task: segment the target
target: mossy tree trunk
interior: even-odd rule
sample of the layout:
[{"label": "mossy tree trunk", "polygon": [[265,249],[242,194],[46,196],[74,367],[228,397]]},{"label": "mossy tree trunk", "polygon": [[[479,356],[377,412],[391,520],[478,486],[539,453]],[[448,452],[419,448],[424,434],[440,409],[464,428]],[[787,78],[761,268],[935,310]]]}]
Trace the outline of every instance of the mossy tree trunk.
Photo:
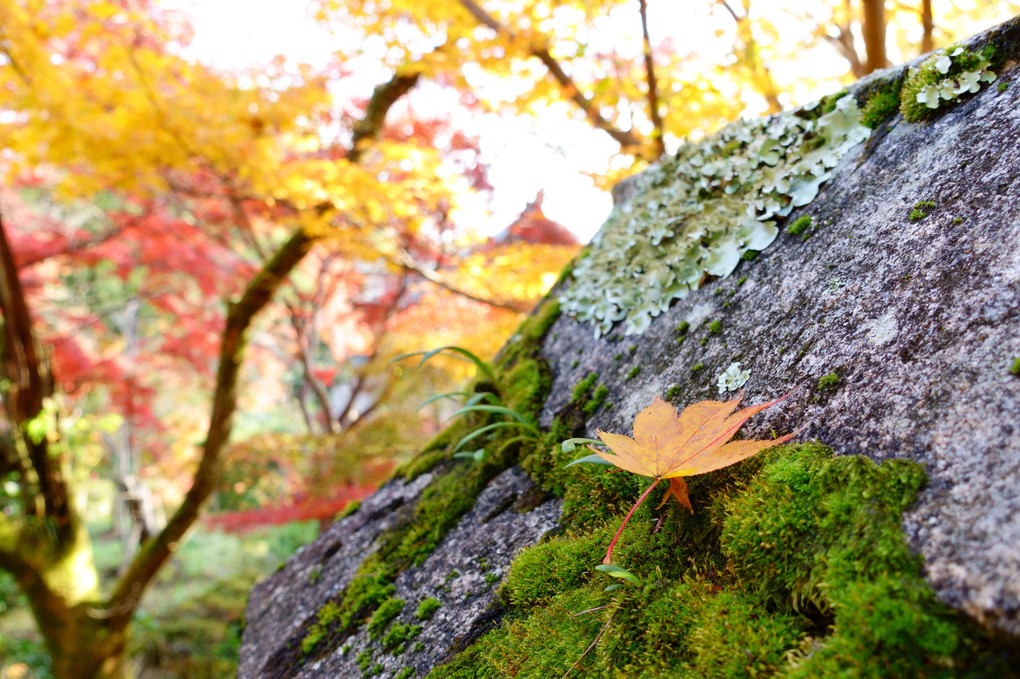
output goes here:
[{"label": "mossy tree trunk", "polygon": [[[75,507],[67,467],[71,456],[66,444],[52,431],[40,437],[30,425],[42,415],[54,391],[46,359],[34,336],[32,319],[0,214],[0,309],[3,313],[0,331],[0,375],[8,428],[0,431],[0,476],[17,478],[19,496],[5,502],[0,513],[0,568],[12,573],[27,599],[50,654],[56,679],[119,679],[126,675],[126,657],[133,616],[146,589],[182,542],[220,484],[223,451],[230,435],[237,399],[238,379],[252,322],[315,243],[315,239],[298,227],[250,282],[240,298],[230,304],[221,338],[218,366],[207,435],[190,490],[164,529],[144,545],[104,599],[87,531]],[[397,76],[375,89],[364,120],[355,127],[355,144],[347,159],[356,163],[367,143],[379,135],[388,109],[416,83],[417,76]],[[330,204],[315,207],[321,218],[333,209]]]}]

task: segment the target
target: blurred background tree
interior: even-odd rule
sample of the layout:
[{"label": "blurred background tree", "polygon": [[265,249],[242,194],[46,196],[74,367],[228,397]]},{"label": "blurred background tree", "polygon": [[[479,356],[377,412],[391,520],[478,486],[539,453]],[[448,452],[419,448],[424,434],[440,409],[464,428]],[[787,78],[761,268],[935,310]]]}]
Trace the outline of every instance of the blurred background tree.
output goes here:
[{"label": "blurred background tree", "polygon": [[333,57],[316,67],[271,55],[255,67],[226,69],[190,55],[191,20],[171,3],[152,0],[11,0],[0,5],[0,301],[3,311],[0,442],[0,677],[233,676],[241,612],[248,588],[351,501],[365,496],[443,423],[443,405],[418,408],[427,395],[471,376],[470,364],[447,359],[413,370],[389,362],[398,354],[454,343],[490,359],[579,248],[573,233],[546,217],[541,191],[499,230],[478,228],[514,178],[493,170],[492,139],[521,133],[566,156],[604,148],[589,172],[602,188],[739,116],[778,112],[839,88],[841,83],[956,40],[1019,11],[1016,3],[714,0],[690,3],[463,0],[319,1],[310,9],[336,42]]}]

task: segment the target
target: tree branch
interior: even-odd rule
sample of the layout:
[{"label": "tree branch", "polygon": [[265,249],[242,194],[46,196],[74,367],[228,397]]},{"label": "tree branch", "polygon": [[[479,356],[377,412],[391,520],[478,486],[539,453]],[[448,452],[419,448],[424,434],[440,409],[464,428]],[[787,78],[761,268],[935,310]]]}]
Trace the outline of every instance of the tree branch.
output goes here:
[{"label": "tree branch", "polygon": [[366,147],[366,143],[376,139],[383,128],[386,115],[399,98],[408,93],[419,80],[420,74],[415,73],[410,75],[402,75],[396,74],[387,82],[379,86],[375,89],[366,109],[365,116],[354,126],[351,149],[346,159],[352,163],[359,163]]},{"label": "tree branch", "polygon": [[471,293],[456,286],[438,275],[433,271],[425,269],[416,263],[410,255],[404,252],[398,261],[388,260],[406,271],[417,274],[441,288],[459,296],[494,307],[507,309],[519,313],[526,313],[531,310],[514,302],[490,299]]},{"label": "tree branch", "polygon": [[[292,327],[295,333],[295,342],[297,357],[302,367],[305,383],[310,386],[317,399],[325,417],[327,431],[331,434],[338,434],[339,430],[333,416],[330,399],[326,385],[315,375],[313,370],[312,359],[305,347],[303,340],[306,334],[305,326],[300,317],[300,310],[293,304],[287,302],[286,307],[289,313]],[[306,417],[310,426],[311,422],[310,417]]]},{"label": "tree branch", "polygon": [[744,0],[744,14],[740,16],[726,0],[716,0],[716,4],[724,7],[736,23],[738,45],[737,50],[742,53],[739,58],[749,72],[751,81],[756,90],[766,99],[770,112],[775,113],[782,109],[778,96],[779,91],[772,77],[769,69],[762,61],[759,48],[753,34],[753,28],[747,12],[748,0]]},{"label": "tree branch", "polygon": [[[228,312],[222,338],[211,415],[201,460],[192,484],[181,505],[161,532],[147,543],[139,552],[117,584],[104,609],[116,622],[127,623],[147,587],[176,549],[207,504],[213,492],[218,488],[222,469],[222,454],[231,433],[233,416],[237,403],[237,383],[247,343],[247,333],[256,315],[269,304],[275,292],[312,247],[315,239],[299,228],[288,238],[248,285],[239,301],[228,304]],[[370,101],[368,114],[356,133],[358,143],[379,136],[388,108],[410,88],[403,76],[395,76],[392,80],[376,88]],[[352,148],[348,158],[352,162],[361,156],[356,147]],[[316,208],[320,215],[331,209],[327,204]]]},{"label": "tree branch", "polygon": [[648,99],[649,115],[654,128],[653,141],[656,155],[661,156],[665,154],[664,137],[664,125],[659,109],[656,75],[655,75],[653,54],[648,27],[647,16],[647,0],[640,0],[639,8],[643,34],[644,56],[648,89]]},{"label": "tree branch", "polygon": [[226,325],[223,335],[211,416],[201,461],[192,485],[180,507],[162,531],[140,551],[118,584],[108,604],[109,609],[132,609],[152,579],[176,549],[188,530],[203,510],[213,492],[217,489],[221,470],[221,455],[230,434],[237,398],[237,381],[246,346],[247,332],[255,317],[271,300],[273,294],[310,249],[314,240],[300,229],[294,232],[248,286],[240,300],[229,304]]},{"label": "tree branch", "polygon": [[[643,142],[631,132],[618,129],[614,124],[603,116],[593,101],[584,95],[576,84],[545,47],[529,44],[529,53],[543,63],[553,78],[568,96],[581,110],[592,125],[608,134],[621,145],[622,152],[642,155]],[[514,33],[500,23],[473,0],[459,0],[461,4],[478,22],[496,32],[514,38]]]}]

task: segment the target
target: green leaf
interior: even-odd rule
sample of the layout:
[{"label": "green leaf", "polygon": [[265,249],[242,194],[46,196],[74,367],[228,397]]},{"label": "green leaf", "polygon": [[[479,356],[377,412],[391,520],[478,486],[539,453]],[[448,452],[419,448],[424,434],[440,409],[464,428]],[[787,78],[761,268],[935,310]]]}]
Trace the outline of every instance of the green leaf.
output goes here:
[{"label": "green leaf", "polygon": [[420,405],[418,409],[420,410],[430,404],[443,399],[455,399],[459,397],[470,397],[473,392],[463,391],[451,391],[453,392],[438,393],[431,396],[422,403]]},{"label": "green leaf", "polygon": [[596,565],[596,570],[603,572],[612,577],[621,579],[635,585],[640,585],[640,580],[637,576],[623,568],[618,566],[605,564]]},{"label": "green leaf", "polygon": [[454,453],[452,457],[455,458],[466,459],[470,459],[477,463],[483,462],[486,452],[486,448],[481,448],[474,451]]},{"label": "green leaf", "polygon": [[585,463],[607,465],[612,465],[612,463],[605,460],[596,454],[592,454],[573,461],[563,467],[566,468],[578,464]]},{"label": "green leaf", "polygon": [[453,451],[457,451],[467,443],[484,434],[497,429],[506,428],[514,428],[525,427],[519,422],[500,422],[484,426],[468,434],[461,439],[455,447]]},{"label": "green leaf", "polygon": [[540,435],[539,430],[532,425],[524,416],[509,408],[498,405],[470,405],[462,408],[453,413],[450,419],[472,412],[484,412],[509,416],[514,419],[523,424],[526,428],[537,436]]},{"label": "green leaf", "polygon": [[562,452],[573,452],[576,450],[577,444],[596,444],[603,445],[603,441],[587,438],[572,438],[563,441],[561,444],[561,448]]},{"label": "green leaf", "polygon": [[494,385],[498,384],[495,375],[489,365],[475,354],[464,348],[458,346],[450,345],[427,351],[412,352],[399,355],[390,360],[390,364],[414,356],[423,356],[418,365],[420,367],[433,357],[443,352],[448,352],[463,360],[473,363],[484,376]]}]

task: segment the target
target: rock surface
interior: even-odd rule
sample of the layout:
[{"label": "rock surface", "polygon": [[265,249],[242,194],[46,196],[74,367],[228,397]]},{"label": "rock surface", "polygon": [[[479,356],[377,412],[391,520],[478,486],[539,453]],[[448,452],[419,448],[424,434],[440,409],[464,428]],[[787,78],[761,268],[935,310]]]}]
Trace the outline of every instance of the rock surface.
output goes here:
[{"label": "rock surface", "polygon": [[[754,261],[744,261],[729,278],[710,281],[658,317],[642,335],[624,337],[621,327],[596,340],[590,326],[562,316],[547,333],[542,352],[552,371],[553,385],[541,417],[545,427],[569,403],[574,385],[593,371],[608,388],[609,400],[590,418],[588,427],[629,433],[636,412],[672,388],[674,404],[717,398],[716,377],[736,360],[752,374],[745,387],[748,402],[757,403],[799,387],[788,400],[747,423],[745,435],[757,438],[807,425],[801,439],[817,438],[842,454],[862,454],[877,460],[905,458],[926,464],[931,481],[905,519],[904,530],[911,546],[925,558],[925,575],[942,601],[1005,633],[1020,637],[1020,377],[1009,370],[1020,353],[1020,85],[1014,80],[1020,20],[998,29],[1010,36],[1013,56],[1000,74],[1007,88],[988,87],[930,122],[910,125],[897,116],[844,158],[815,201],[791,214],[787,224],[806,213],[820,226],[806,240],[784,233]],[[517,551],[555,530],[561,501],[547,500],[521,514],[511,506],[533,489],[525,474],[515,467],[498,476],[424,564],[398,575],[396,595],[409,603],[397,620],[413,624],[417,601],[432,595],[444,604],[420,634],[421,650],[408,649],[395,667],[384,664],[378,677],[396,677],[398,667],[411,667],[421,677],[487,628],[499,614],[492,587]],[[379,536],[430,483],[429,473],[410,483],[392,481],[253,590],[246,619],[239,677],[272,677],[266,662],[288,645],[323,603],[346,585]],[[363,629],[340,648],[286,675],[303,677],[361,676],[355,658],[368,639]],[[910,213],[920,200],[934,203],[924,218],[911,220]],[[632,185],[614,192],[618,201],[633,200]],[[677,342],[680,322],[690,324],[684,340]],[[818,380],[833,373],[839,381],[822,387]]]},{"label": "rock surface", "polygon": [[[415,640],[420,646],[412,646],[399,655],[382,656],[386,677],[407,666],[425,673],[484,633],[500,615],[494,590],[518,550],[535,542],[556,527],[562,501],[553,498],[528,511],[522,511],[535,487],[521,470],[513,467],[492,480],[469,511],[421,566],[409,568],[398,576],[394,596],[407,604],[395,621],[411,625],[423,623],[414,615],[421,600],[431,597],[442,603]],[[364,627],[333,652],[308,664],[294,663],[292,669],[272,662],[274,653],[301,646],[300,630],[326,600],[347,585],[365,557],[374,551],[373,541],[396,521],[434,477],[427,473],[409,483],[391,481],[366,500],[358,511],[333,525],[317,539],[297,552],[279,572],[256,586],[250,596],[238,674],[241,679],[260,677],[355,677],[361,674],[356,658],[368,646],[369,636]]]}]

